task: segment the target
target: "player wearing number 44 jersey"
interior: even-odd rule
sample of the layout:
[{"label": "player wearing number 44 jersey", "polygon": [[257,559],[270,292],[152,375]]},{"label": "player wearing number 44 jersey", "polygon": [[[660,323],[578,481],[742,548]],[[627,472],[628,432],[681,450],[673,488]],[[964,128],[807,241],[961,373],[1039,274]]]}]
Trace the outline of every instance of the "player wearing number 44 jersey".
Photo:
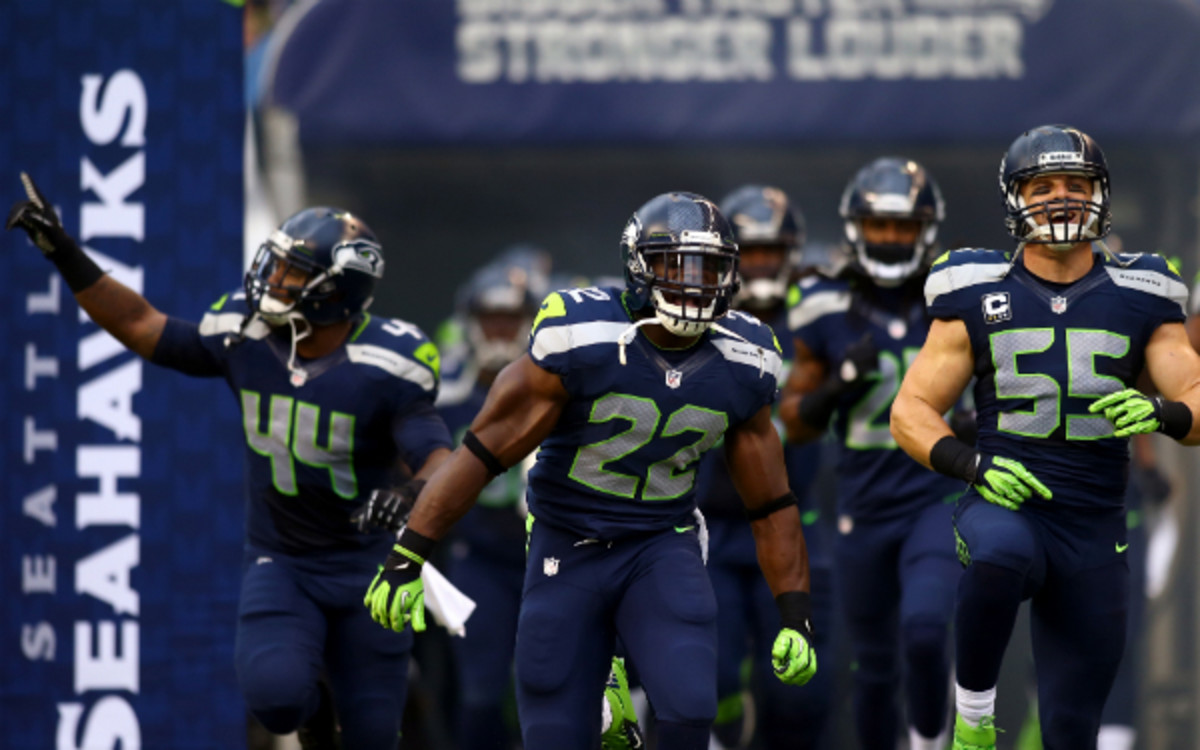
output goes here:
[{"label": "player wearing number 44 jersey", "polygon": [[748,316],[727,311],[736,288],[738,250],[728,223],[713,203],[692,193],[667,193],[648,202],[627,224],[622,243],[626,288],[567,290],[549,295],[535,320],[528,353],[501,371],[460,447],[424,487],[406,529],[365,598],[377,620],[397,630],[424,617],[419,568],[437,541],[470,506],[487,481],[541,445],[527,491],[532,525],[516,647],[517,700],[526,749],[590,749],[599,733],[598,704],[616,637],[620,638],[655,711],[659,746],[682,750],[706,749],[716,709],[716,602],[704,565],[693,518],[696,469],[703,453],[723,439],[731,475],[749,510],[761,565],[779,607],[782,626],[772,648],[777,677],[800,685],[815,673],[810,624],[807,563],[799,513],[788,487],[782,447],[770,417],[781,360],[771,329]]},{"label": "player wearing number 44 jersey", "polygon": [[224,378],[240,403],[246,443],[246,539],[236,641],[237,677],[249,710],[271,731],[282,735],[298,730],[304,748],[332,749],[338,745],[337,716],[344,748],[391,750],[397,746],[412,638],[380,631],[356,603],[392,538],[384,531],[362,533],[350,517],[374,489],[395,485],[398,460],[421,478],[449,454],[450,435],[432,407],[438,384],[437,351],[412,324],[371,318],[365,311],[383,267],[382,250],[371,231],[355,215],[328,208],[310,208],[286,220],[262,245],[245,280],[245,290],[219,299],[197,324],[165,316],[136,293],[103,273],[64,231],[49,203],[23,174],[30,199],[14,204],[7,227],[21,227],[56,266],[90,318],[136,353],[157,364],[195,376]]},{"label": "player wearing number 44 jersey", "polygon": [[[955,514],[960,557],[967,566],[959,585],[955,622],[957,705],[954,748],[995,748],[994,707],[997,676],[1020,601],[1031,598],[1031,624],[1043,742],[1048,750],[1095,747],[1101,713],[1124,647],[1128,583],[1124,508],[1129,435],[1158,431],[1189,444],[1200,442],[1194,415],[1200,411],[1200,359],[1188,342],[1183,324],[1187,288],[1166,261],[1155,255],[1113,255],[1101,241],[1109,227],[1109,174],[1101,151],[1088,135],[1067,126],[1040,126],[1023,134],[1012,143],[1000,167],[1008,230],[1021,243],[1013,254],[984,250],[955,250],[934,263],[925,286],[929,314],[935,319],[922,350],[906,376],[892,411],[892,431],[900,445],[919,462],[971,484]],[[978,448],[956,441],[941,416],[975,376]],[[1144,368],[1163,396],[1147,397],[1131,387]]]}]

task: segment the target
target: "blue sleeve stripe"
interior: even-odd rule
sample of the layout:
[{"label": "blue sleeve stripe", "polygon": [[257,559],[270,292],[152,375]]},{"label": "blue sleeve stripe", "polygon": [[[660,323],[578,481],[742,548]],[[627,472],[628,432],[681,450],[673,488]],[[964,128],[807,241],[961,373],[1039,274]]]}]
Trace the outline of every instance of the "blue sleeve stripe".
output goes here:
[{"label": "blue sleeve stripe", "polygon": [[932,305],[939,296],[973,286],[997,281],[1003,278],[1011,266],[1009,262],[1002,263],[973,263],[958,265],[948,265],[931,272],[927,278],[925,287],[926,306]]},{"label": "blue sleeve stripe", "polygon": [[829,314],[844,312],[850,309],[850,294],[844,290],[837,291],[823,291],[804,296],[798,305],[788,311],[788,326],[790,330],[794,331],[810,324],[822,317]]}]

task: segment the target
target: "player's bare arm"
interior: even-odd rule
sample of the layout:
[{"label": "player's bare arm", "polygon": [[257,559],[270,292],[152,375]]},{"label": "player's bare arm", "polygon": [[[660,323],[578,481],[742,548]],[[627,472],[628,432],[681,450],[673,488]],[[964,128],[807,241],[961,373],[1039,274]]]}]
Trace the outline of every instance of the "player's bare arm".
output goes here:
[{"label": "player's bare arm", "polygon": [[95,323],[110,333],[127,348],[147,360],[151,358],[161,336],[168,317],[155,308],[142,296],[110,276],[105,275],[92,285],[74,295],[77,301]]},{"label": "player's bare arm", "polygon": [[1184,325],[1180,323],[1164,323],[1157,328],[1147,345],[1145,352],[1147,372],[1162,396],[1169,400],[1181,402],[1187,406],[1193,416],[1191,428],[1181,442],[1191,445],[1200,444],[1200,426],[1194,416],[1200,413],[1200,356],[1192,346]]},{"label": "player's bare arm", "polygon": [[[552,430],[569,396],[559,376],[542,369],[526,354],[503,369],[497,377],[479,414],[472,423],[471,432],[483,447],[503,467],[513,466],[531,452]],[[477,455],[464,446],[454,451],[441,465],[422,490],[409,521],[409,529],[431,539],[440,539],[458,519],[468,511],[477,496],[493,475]]]},{"label": "player's bare arm", "polygon": [[104,273],[65,230],[50,201],[43,195],[29,175],[21,172],[21,179],[28,198],[13,205],[6,222],[5,229],[20,228],[27,233],[31,241],[57,267],[80,305],[94,321],[129,349],[146,359],[151,357],[168,319],[139,294]]},{"label": "player's bare arm", "polygon": [[824,430],[808,425],[800,416],[800,405],[804,396],[816,390],[825,379],[827,374],[827,366],[823,361],[814,356],[808,346],[798,339],[794,339],[794,352],[792,368],[781,394],[779,409],[779,415],[785,426],[788,441],[795,443],[807,442],[818,438]]},{"label": "player's bare arm", "polygon": [[933,320],[924,345],[906,375],[891,408],[890,430],[898,445],[922,465],[930,468],[930,450],[941,438],[954,435],[943,416],[955,403],[967,386],[973,373],[974,359],[966,327],[961,320]]},{"label": "player's bare arm", "polygon": [[[725,434],[725,450],[731,477],[748,510],[765,509],[775,500],[790,495],[784,460],[782,445],[771,421],[769,407],[763,407],[753,418]],[[774,596],[789,591],[809,591],[809,577],[807,555],[798,508],[793,501],[789,506],[751,522],[757,548],[759,563]]]}]

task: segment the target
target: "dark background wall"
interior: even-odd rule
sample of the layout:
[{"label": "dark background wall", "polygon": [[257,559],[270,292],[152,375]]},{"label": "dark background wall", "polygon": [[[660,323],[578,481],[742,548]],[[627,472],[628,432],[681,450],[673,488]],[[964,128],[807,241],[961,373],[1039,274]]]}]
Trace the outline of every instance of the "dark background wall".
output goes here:
[{"label": "dark background wall", "polygon": [[[385,279],[373,309],[382,314],[406,318],[429,330],[450,313],[454,290],[472,270],[509,245],[521,242],[537,244],[554,254],[556,269],[593,276],[620,273],[618,241],[626,219],[644,201],[667,190],[690,190],[717,200],[746,181],[773,184],[787,191],[806,216],[810,246],[840,242],[842,226],[837,207],[843,187],[860,166],[881,155],[913,157],[931,170],[945,194],[947,213],[940,235],[943,246],[1014,247],[1005,230],[996,173],[1008,141],[981,145],[916,147],[884,143],[863,147],[690,147],[405,149],[401,148],[305,149],[304,156],[309,202],[337,204],[360,212],[383,240],[388,265]],[[1112,173],[1114,226],[1128,251],[1155,251],[1182,258],[1187,274],[1194,268],[1197,243],[1197,157],[1170,147],[1103,143]]]}]

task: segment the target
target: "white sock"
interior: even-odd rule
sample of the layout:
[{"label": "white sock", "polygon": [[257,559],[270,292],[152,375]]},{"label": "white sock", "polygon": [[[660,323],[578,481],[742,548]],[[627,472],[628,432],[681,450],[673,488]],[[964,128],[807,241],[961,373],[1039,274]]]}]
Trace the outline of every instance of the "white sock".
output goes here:
[{"label": "white sock", "polygon": [[916,728],[909,726],[909,732],[910,742],[909,744],[910,750],[942,750],[945,746],[945,741],[948,737],[944,732],[937,737],[933,738],[927,738],[920,734]]},{"label": "white sock", "polygon": [[972,726],[978,727],[983,717],[995,715],[996,687],[983,691],[973,691],[965,689],[960,685],[956,685],[956,708],[959,715]]},{"label": "white sock", "polygon": [[1099,732],[1097,743],[1097,750],[1133,750],[1136,738],[1136,731],[1132,726],[1110,724],[1101,726]]}]

